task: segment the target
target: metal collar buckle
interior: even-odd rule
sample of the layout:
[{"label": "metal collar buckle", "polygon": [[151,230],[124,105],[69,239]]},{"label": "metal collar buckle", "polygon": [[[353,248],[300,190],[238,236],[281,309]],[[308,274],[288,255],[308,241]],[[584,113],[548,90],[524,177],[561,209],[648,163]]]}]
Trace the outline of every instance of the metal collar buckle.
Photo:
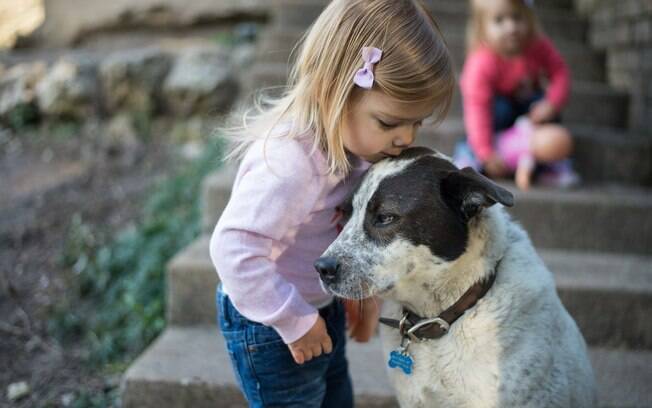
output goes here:
[{"label": "metal collar buckle", "polygon": [[412,341],[419,342],[424,340],[415,335],[416,331],[425,326],[430,324],[437,323],[444,332],[445,333],[449,332],[450,327],[449,323],[439,317],[434,318],[421,320],[407,331],[407,334]]},{"label": "metal collar buckle", "polygon": [[406,310],[403,314],[403,315],[399,322],[399,327],[398,327],[400,335],[404,338],[407,332],[405,326],[408,321],[407,319],[408,317],[408,313]]}]

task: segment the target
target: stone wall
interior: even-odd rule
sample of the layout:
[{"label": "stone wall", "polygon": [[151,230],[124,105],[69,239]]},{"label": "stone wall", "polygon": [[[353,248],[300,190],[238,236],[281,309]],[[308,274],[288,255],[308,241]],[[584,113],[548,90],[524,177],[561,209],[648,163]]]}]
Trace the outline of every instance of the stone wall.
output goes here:
[{"label": "stone wall", "polygon": [[576,0],[578,9],[588,17],[591,24],[589,36],[591,44],[597,49],[605,51],[607,56],[607,69],[609,82],[616,88],[629,92],[631,96],[630,115],[629,121],[630,127],[652,137],[652,0]]},{"label": "stone wall", "polygon": [[45,15],[42,0],[0,0],[0,49],[4,49],[13,47],[18,37],[31,34],[43,21]]},{"label": "stone wall", "polygon": [[[269,12],[268,0],[107,0],[42,0],[45,10],[45,21],[31,40],[40,47],[65,47],[82,43],[85,37],[97,31],[119,31],[131,28],[162,28],[173,29],[231,19],[240,16],[251,18],[262,18]],[[18,0],[3,0],[14,2]]]}]

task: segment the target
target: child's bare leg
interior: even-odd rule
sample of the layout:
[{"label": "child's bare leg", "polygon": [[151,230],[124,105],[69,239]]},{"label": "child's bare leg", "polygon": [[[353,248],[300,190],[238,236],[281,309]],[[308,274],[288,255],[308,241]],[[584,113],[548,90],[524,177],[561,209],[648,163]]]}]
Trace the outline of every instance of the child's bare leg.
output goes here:
[{"label": "child's bare leg", "polygon": [[535,165],[534,159],[530,156],[525,156],[520,159],[517,166],[515,173],[515,181],[518,188],[525,191],[529,189]]},{"label": "child's bare leg", "polygon": [[573,142],[570,132],[565,128],[556,124],[544,124],[536,127],[533,133],[531,141],[531,153],[535,160],[542,163],[558,161],[569,157],[573,149]]}]

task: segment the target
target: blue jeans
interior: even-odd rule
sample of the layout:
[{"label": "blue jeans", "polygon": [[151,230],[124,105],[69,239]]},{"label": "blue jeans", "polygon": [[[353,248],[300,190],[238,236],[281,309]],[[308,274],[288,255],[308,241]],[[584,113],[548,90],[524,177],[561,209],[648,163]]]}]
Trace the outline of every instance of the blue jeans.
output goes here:
[{"label": "blue jeans", "polygon": [[295,363],[287,346],[273,328],[247,319],[238,312],[219,285],[217,291],[218,320],[239,386],[251,407],[288,407],[295,408],[330,407],[344,408],[353,407],[353,392],[345,354],[346,338],[344,306],[336,300],[319,311],[326,322],[329,334],[333,342],[333,351],[329,354],[323,354],[301,365]]}]

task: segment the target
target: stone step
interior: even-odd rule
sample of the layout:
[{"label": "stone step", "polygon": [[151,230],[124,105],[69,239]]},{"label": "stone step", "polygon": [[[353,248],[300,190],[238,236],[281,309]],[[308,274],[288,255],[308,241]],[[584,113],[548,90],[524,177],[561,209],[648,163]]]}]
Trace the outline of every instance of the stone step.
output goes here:
[{"label": "stone step", "polygon": [[[546,34],[555,40],[564,39],[582,41],[586,38],[587,27],[586,22],[574,13],[567,10],[548,7],[537,7],[536,13]],[[317,1],[282,1],[274,10],[272,16],[272,25],[279,27],[297,27],[306,28],[316,20],[325,6],[325,2]],[[451,32],[459,32],[465,28],[468,15],[466,2],[457,0],[431,0],[426,2],[439,26],[445,35]]]},{"label": "stone step", "polygon": [[572,191],[536,187],[527,192],[518,191],[512,183],[506,186],[515,193],[515,205],[509,212],[527,229],[536,247],[598,252],[647,255],[652,254],[652,189],[611,185],[587,185]]},{"label": "stone step", "polygon": [[[575,150],[573,155],[574,165],[584,181],[590,183],[618,183],[652,187],[652,161],[648,158],[652,157],[652,138],[642,134],[615,129],[581,126],[569,126],[575,140]],[[453,154],[455,144],[465,138],[465,131],[463,123],[460,119],[446,119],[439,127],[429,126],[424,126],[421,130],[416,142],[420,145],[424,145],[449,155]]]},{"label": "stone step", "polygon": [[[541,24],[543,31],[555,41],[565,40],[576,41],[586,41],[587,25],[586,21],[573,12],[568,10],[563,10],[547,7],[539,7],[537,4],[536,14]],[[462,33],[465,29],[469,14],[466,1],[448,0],[431,0],[427,1],[436,20],[445,36],[455,33]]]},{"label": "stone step", "polygon": [[[572,250],[648,255],[652,254],[652,188],[607,184],[585,185],[571,191],[558,190],[550,188],[536,187],[527,192],[518,191],[513,184],[505,184],[516,194],[516,205],[510,211],[527,229],[535,245],[541,248],[560,248]],[[221,213],[218,203],[226,202],[230,193],[230,182],[227,174],[218,173],[206,180],[203,206],[212,212],[203,216],[205,231],[213,227]]]},{"label": "stone step", "polygon": [[[582,124],[589,124],[597,126],[617,127],[621,128],[626,125],[628,114],[629,97],[626,93],[617,91],[602,83],[592,82],[574,81],[569,102],[562,113],[565,123]],[[248,81],[256,88],[264,88],[285,85],[289,70],[286,63],[269,63],[267,64],[257,64],[252,68],[251,77]],[[460,95],[456,91],[449,116],[459,118],[462,113],[462,107]]]},{"label": "stone step", "polygon": [[[278,10],[288,7],[294,7],[309,4],[309,5],[325,7],[331,0],[270,0],[271,7]],[[536,10],[547,9],[560,10],[558,9],[571,10],[574,8],[574,4],[573,0],[536,0]],[[430,6],[435,3],[459,2],[459,0],[424,0],[424,2]]]},{"label": "stone step", "polygon": [[[536,187],[527,192],[516,191],[514,185],[506,185],[515,192],[517,198],[516,205],[510,212],[516,216],[529,232],[535,245],[545,248],[564,248],[574,250],[603,251],[614,253],[652,254],[652,189],[643,187],[627,186],[616,184],[588,184],[572,191],[566,191],[540,187]],[[206,180],[204,208],[210,208],[211,212],[204,215],[204,227],[206,231],[214,226],[220,214],[219,203],[227,201],[230,194],[229,180],[228,175],[218,173]]]},{"label": "stone step", "polygon": [[[652,349],[652,327],[649,323],[649,316],[652,311],[652,256],[613,255],[562,250],[545,249],[538,252],[554,274],[561,299],[577,322],[589,344],[600,346],[626,346],[631,348]],[[185,326],[214,323],[216,319],[214,303],[216,285],[219,280],[208,254],[208,236],[203,236],[176,256],[168,266],[167,321],[170,325]]]},{"label": "stone step", "polygon": [[[130,367],[123,378],[122,387],[122,407],[127,408],[186,408],[223,407],[234,408],[247,406],[238,389],[223,340],[216,326],[201,326],[189,328],[169,327]],[[591,348],[589,352],[596,376],[599,401],[599,407],[642,407],[652,405],[652,389],[648,386],[652,380],[652,352],[619,350],[602,348]],[[369,343],[361,344],[349,342],[347,346],[347,355],[355,393],[356,407],[362,408],[398,407],[386,373],[385,362],[386,357],[382,351],[379,338],[375,337]]]},{"label": "stone step", "polygon": [[[560,41],[555,44],[571,69],[572,77],[578,80],[597,82],[605,80],[605,59],[603,54],[595,52],[584,44],[576,42]],[[257,45],[257,63],[287,63],[291,60],[291,51],[301,38],[305,30],[273,26],[263,33]],[[458,71],[460,71],[466,54],[464,35],[456,35],[447,32],[445,37]],[[292,57],[296,57],[296,50]]]}]

